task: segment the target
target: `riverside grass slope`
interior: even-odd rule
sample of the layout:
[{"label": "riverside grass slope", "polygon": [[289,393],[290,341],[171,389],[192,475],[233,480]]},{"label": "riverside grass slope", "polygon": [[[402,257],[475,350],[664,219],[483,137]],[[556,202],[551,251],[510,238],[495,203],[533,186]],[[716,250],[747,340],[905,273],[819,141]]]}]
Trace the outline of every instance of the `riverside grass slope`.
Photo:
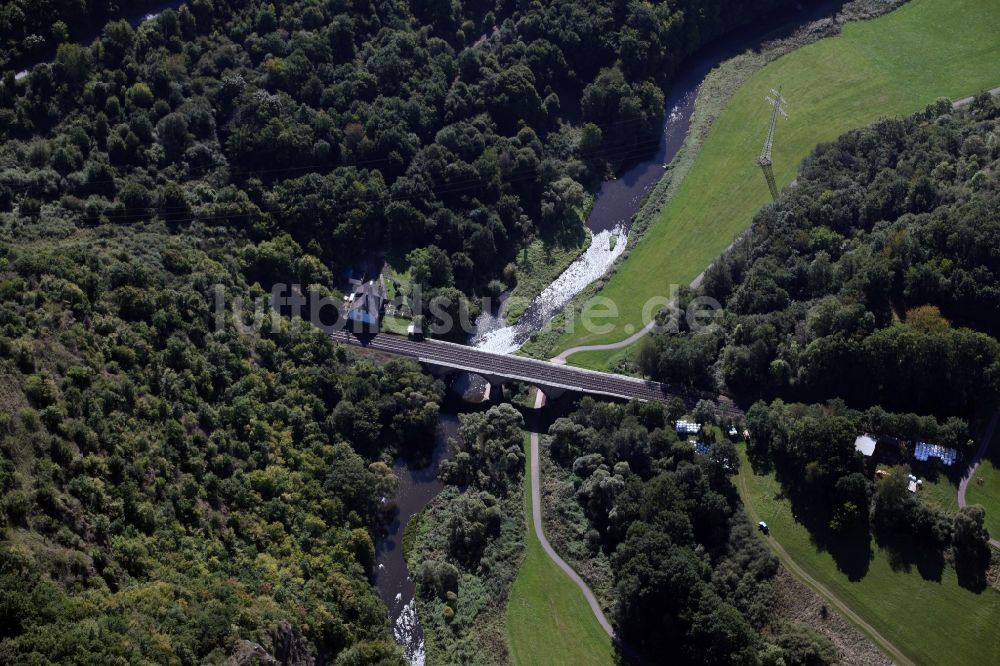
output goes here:
[{"label": "riverside grass slope", "polygon": [[610,666],[615,663],[614,650],[610,639],[601,627],[580,591],[546,554],[535,535],[531,509],[530,456],[527,433],[525,439],[526,462],[525,481],[526,554],[508,600],[507,617],[508,643],[514,666]]},{"label": "riverside grass slope", "polygon": [[[942,96],[957,99],[1000,85],[1000,3],[995,0],[911,0],[908,4],[875,20],[845,24],[842,33],[792,51],[759,70],[739,89],[714,124],[692,168],[677,191],[599,294],[616,302],[620,314],[611,329],[600,334],[586,333],[577,314],[571,329],[557,340],[556,352],[584,344],[603,344],[618,341],[642,326],[642,307],[650,298],[668,295],[670,284],[687,285],[749,225],[755,212],[771,199],[764,178],[755,161],[762,144],[770,110],[764,98],[769,89],[781,86],[790,118],[778,121],[773,153],[774,171],[780,189],[794,179],[800,163],[818,143],[831,141],[848,130],[866,125],[883,116],[912,114]],[[603,369],[620,351],[574,353],[569,359],[570,364]]]},{"label": "riverside grass slope", "polygon": [[741,465],[738,477],[734,480],[751,517],[767,522],[771,532],[767,539],[779,543],[799,567],[828,590],[916,664],[1000,664],[1000,642],[996,638],[996,627],[1000,619],[1000,593],[988,587],[979,594],[959,586],[954,569],[946,565],[938,580],[924,578],[915,566],[894,565],[888,552],[872,541],[872,554],[866,574],[854,582],[839,570],[833,557],[816,546],[805,527],[794,519],[790,505],[773,474],[760,475],[753,473],[744,446],[738,445]]}]

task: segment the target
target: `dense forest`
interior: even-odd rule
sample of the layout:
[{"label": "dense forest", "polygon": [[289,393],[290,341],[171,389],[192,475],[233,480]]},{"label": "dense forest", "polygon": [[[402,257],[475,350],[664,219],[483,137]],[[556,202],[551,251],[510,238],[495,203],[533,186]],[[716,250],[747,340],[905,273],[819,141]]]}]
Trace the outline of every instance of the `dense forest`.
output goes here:
[{"label": "dense forest", "polygon": [[[681,0],[674,2],[417,2],[349,0],[282,2],[194,0],[135,28],[116,18],[92,44],[72,44],[84,22],[123,14],[118,3],[17,0],[0,6],[0,38],[14,60],[55,48],[54,59],[18,79],[6,64],[0,89],[0,664],[251,661],[264,653],[290,663],[403,664],[389,635],[385,608],[371,588],[372,536],[396,481],[387,463],[401,449],[430,445],[443,389],[412,364],[358,358],[307,326],[263,311],[262,327],[245,334],[243,318],[214,308],[217,287],[249,304],[277,281],[296,281],[333,295],[344,271],[372,253],[385,252],[425,278],[430,289],[472,294],[494,279],[515,280],[504,268],[526,239],[578,239],[585,189],[624,162],[652,149],[663,112],[663,84],[698,45],[787,1]],[[802,629],[765,627],[773,560],[751,537],[727,479],[736,458],[723,441],[704,459],[673,440],[662,410],[586,402],[567,423],[581,430],[557,460],[578,475],[596,547],[613,554],[619,625],[642,651],[682,648],[691,664],[731,655],[773,663],[793,645],[819,660],[829,650]],[[521,551],[521,423],[516,412],[501,409],[468,418],[447,475],[452,486],[428,515],[418,546],[434,562],[417,570],[422,605],[435,610],[427,630],[450,660],[481,646],[481,620],[507,592]],[[991,331],[971,306],[994,284],[971,253],[965,263],[923,262],[921,289],[968,274],[970,301],[910,300],[939,305],[921,320],[946,342],[996,355],[991,337],[948,327],[945,319]],[[958,142],[961,159],[942,166],[949,183],[987,193],[997,149],[984,136]],[[927,236],[975,250],[989,227],[970,226],[964,239],[933,231],[934,208],[926,208]],[[925,129],[937,151],[957,119]],[[888,125],[900,146],[915,132],[908,121]],[[889,279],[887,313],[908,314]],[[909,178],[903,170],[884,187],[896,197]],[[972,112],[986,124],[997,112],[980,102]],[[751,263],[729,271],[733,292]],[[841,243],[826,235],[833,262]],[[979,365],[984,385],[996,380]]]},{"label": "dense forest", "polygon": [[[500,276],[521,243],[534,236],[578,239],[584,232],[578,215],[585,189],[621,162],[654,149],[664,110],[663,87],[684,57],[710,38],[789,1],[687,0],[665,3],[565,0],[549,3],[495,2],[301,1],[272,3],[193,0],[133,29],[125,20],[111,21],[92,45],[60,44],[54,62],[38,65],[21,81],[8,70],[0,87],[0,210],[16,209],[21,218],[57,217],[85,224],[132,223],[156,217],[180,226],[192,219],[232,228],[256,242],[284,231],[337,270],[353,264],[369,252],[387,251],[401,263],[414,247],[444,251],[448,268],[431,288],[476,291]],[[53,1],[35,9],[19,1],[3,7],[0,35],[8,43],[31,31],[53,41],[29,10],[54,18],[69,2]]]},{"label": "dense forest", "polygon": [[[945,99],[906,119],[886,118],[817,148],[803,164],[794,187],[758,213],[748,234],[708,270],[700,292],[725,304],[724,314],[709,330],[659,334],[640,351],[639,363],[653,376],[704,388],[724,389],[748,403],[749,457],[756,471],[774,470],[799,522],[852,581],[867,575],[873,543],[889,552],[895,566],[916,567],[924,578],[940,580],[944,566],[953,566],[963,587],[984,589],[990,554],[982,507],[969,507],[953,514],[909,491],[911,471],[932,479],[946,472],[932,464],[913,461],[912,442],[928,441],[958,450],[962,462],[974,453],[968,419],[978,419],[994,405],[1000,383],[1000,319],[1000,182],[997,170],[1000,104],[985,93],[959,112]],[[880,472],[854,448],[859,432],[878,437]]]},{"label": "dense forest", "polygon": [[640,352],[639,363],[653,377],[706,388],[723,388],[746,400],[778,397],[811,403],[839,397],[855,408],[879,405],[888,410],[940,415],[967,415],[992,402],[1000,386],[1000,309],[1000,184],[997,167],[1000,148],[996,140],[1000,103],[984,94],[963,111],[953,112],[946,100],[906,119],[887,118],[817,148],[802,166],[796,185],[758,213],[748,234],[706,272],[702,292],[723,302],[726,311],[718,326],[707,331],[660,335]]},{"label": "dense forest", "polygon": [[245,277],[259,257],[192,236],[118,227],[78,231],[37,226],[22,230],[15,245],[5,230],[0,285],[0,486],[3,491],[0,550],[0,662],[24,664],[74,660],[79,663],[220,661],[250,640],[274,655],[338,663],[402,663],[387,633],[386,611],[368,582],[374,556],[371,529],[380,519],[380,498],[392,490],[396,478],[384,463],[399,446],[420,447],[432,441],[442,389],[411,363],[376,364],[353,359],[308,324],[276,317],[253,336],[237,333],[230,312],[226,326],[217,331],[207,289],[223,284],[232,295],[252,296]]},{"label": "dense forest", "polygon": [[671,422],[684,413],[683,405],[670,408],[648,403],[611,404],[584,398],[575,412],[554,422],[543,441],[556,465],[572,472],[576,498],[586,518],[588,548],[608,554],[614,578],[613,620],[627,647],[654,660],[668,653],[673,664],[829,664],[836,655],[830,644],[807,627],[779,622],[773,616],[774,594],[770,585],[779,563],[752,531],[730,478],[738,470],[739,460],[734,444],[713,432],[704,434],[711,447],[701,456],[688,441],[678,441]]},{"label": "dense forest", "polygon": [[25,66],[51,56],[57,46],[64,43],[83,41],[88,36],[100,31],[108,20],[124,16],[137,17],[145,10],[166,4],[161,0],[130,0],[124,4],[110,0],[11,0],[0,7],[0,71]]}]

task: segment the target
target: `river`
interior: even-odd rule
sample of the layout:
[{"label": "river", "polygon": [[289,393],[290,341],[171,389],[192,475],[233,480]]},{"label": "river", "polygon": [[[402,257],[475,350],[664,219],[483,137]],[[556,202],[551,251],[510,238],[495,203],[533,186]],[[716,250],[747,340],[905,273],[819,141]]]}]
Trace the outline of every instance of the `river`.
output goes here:
[{"label": "river", "polygon": [[513,353],[539,331],[580,292],[603,275],[626,249],[630,223],[644,198],[659,181],[683,144],[689,127],[698,91],[707,74],[721,62],[751,48],[757,48],[765,40],[786,36],[802,25],[834,14],[845,2],[825,0],[808,7],[797,7],[751,23],[704,48],[690,58],[672,82],[665,97],[665,112],[656,152],[626,169],[619,177],[604,182],[596,193],[593,207],[585,224],[591,235],[591,244],[573,263],[528,306],[517,322],[508,325],[504,318],[503,300],[495,310],[484,312],[477,321],[477,331],[470,341],[473,346],[498,353]]},{"label": "river", "polygon": [[[824,1],[805,8],[801,7],[755,22],[700,50],[674,79],[665,99],[663,126],[656,151],[647,158],[632,165],[618,177],[603,183],[596,194],[586,225],[591,234],[591,245],[569,267],[532,302],[518,321],[509,326],[504,320],[502,303],[496,311],[484,313],[477,321],[477,332],[469,342],[476,347],[500,353],[513,353],[585,287],[602,276],[627,247],[630,222],[644,198],[662,177],[683,143],[689,127],[697,93],[707,74],[721,62],[749,48],[756,48],[765,40],[786,36],[800,26],[835,13],[845,3],[841,1]],[[397,502],[400,514],[376,545],[378,566],[375,582],[388,607],[396,641],[404,646],[412,665],[423,666],[425,657],[424,640],[413,602],[414,587],[399,547],[406,522],[439,493],[444,486],[437,477],[437,470],[444,453],[436,449],[432,465],[422,470],[411,469],[404,461],[397,461],[395,468],[401,482]],[[441,433],[454,432],[457,428],[456,416],[442,411]],[[445,435],[439,435],[438,447],[442,446]]]},{"label": "river", "polygon": [[[506,325],[501,312],[486,313],[477,322],[479,331],[470,343],[485,349],[509,354],[518,349],[577,294],[605,273],[627,247],[630,221],[647,193],[658,182],[684,142],[699,87],[710,70],[723,61],[766,40],[784,36],[804,24],[832,14],[845,2],[825,0],[806,7],[800,7],[754,22],[705,47],[688,60],[667,91],[662,129],[656,151],[626,169],[620,176],[601,184],[585,225],[591,233],[590,247],[532,302],[517,323]],[[402,539],[406,523],[444,489],[437,472],[447,455],[447,438],[457,436],[459,403],[450,397],[441,413],[431,462],[419,468],[403,458],[396,459],[393,468],[400,482],[396,497],[387,500],[397,508],[393,518],[376,536],[376,568],[372,579],[388,610],[395,640],[404,647],[408,660],[415,666],[425,665],[424,636],[417,617],[414,599],[415,586],[402,553]],[[179,8],[182,0],[171,0],[123,15],[134,27],[169,8]],[[100,30],[95,30],[88,40],[98,37]],[[28,72],[18,72],[19,79]]]},{"label": "river", "polygon": [[414,467],[401,457],[395,461],[393,469],[399,479],[399,486],[395,497],[388,500],[397,508],[391,521],[376,538],[374,583],[380,596],[388,608],[395,641],[405,648],[407,657],[413,666],[423,666],[425,657],[423,632],[417,620],[414,596],[415,585],[408,570],[402,550],[403,532],[411,517],[422,510],[444,487],[438,476],[441,462],[447,457],[447,438],[458,436],[459,421],[453,407],[446,407],[440,414],[435,443],[430,462],[422,467]]}]

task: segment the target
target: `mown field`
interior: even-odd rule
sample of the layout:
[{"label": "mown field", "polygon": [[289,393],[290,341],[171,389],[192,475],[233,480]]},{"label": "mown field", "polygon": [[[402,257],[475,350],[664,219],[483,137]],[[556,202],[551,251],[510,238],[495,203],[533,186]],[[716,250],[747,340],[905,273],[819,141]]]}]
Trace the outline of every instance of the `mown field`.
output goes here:
[{"label": "mown field", "polygon": [[950,477],[944,473],[939,473],[932,478],[923,475],[917,470],[913,471],[923,482],[920,492],[921,497],[928,502],[934,503],[942,509],[952,514],[957,513],[959,509],[957,501],[957,483]]},{"label": "mown field", "polygon": [[527,524],[526,555],[511,592],[507,610],[508,643],[514,663],[518,666],[548,666],[553,665],[578,666],[609,666],[614,663],[614,651],[610,640],[597,621],[579,589],[546,555],[535,535],[531,511],[530,454],[526,435],[526,461],[524,510]]},{"label": "mown field", "polygon": [[[915,0],[874,21],[847,24],[842,34],[798,49],[761,69],[738,91],[714,125],[691,171],[642,239],[600,293],[616,302],[620,315],[612,329],[599,335],[585,332],[578,315],[571,332],[561,336],[556,351],[582,344],[617,342],[642,325],[642,308],[648,299],[669,294],[669,284],[689,284],[749,224],[756,210],[771,198],[756,160],[764,137],[770,109],[764,99],[769,89],[781,87],[790,117],[779,121],[773,153],[774,171],[779,187],[787,186],[795,177],[800,161],[817,145],[886,115],[904,115],[918,111],[939,97],[959,98],[1000,85],[1000,5],[994,0]],[[571,357],[570,363],[592,367],[604,367],[615,352],[590,352]]]},{"label": "mown field", "polygon": [[981,504],[986,510],[985,525],[992,538],[1000,539],[1000,428],[998,428],[991,444],[967,488],[966,499],[968,504]]},{"label": "mown field", "polygon": [[739,481],[747,490],[754,512],[770,526],[771,535],[808,574],[824,585],[887,639],[918,664],[981,664],[1000,663],[1000,643],[996,639],[995,628],[1000,619],[1000,594],[991,588],[979,593],[960,587],[954,570],[946,565],[938,580],[924,578],[916,566],[908,567],[893,563],[888,553],[872,541],[872,553],[866,574],[854,582],[838,569],[834,559],[828,552],[818,550],[805,527],[793,518],[789,502],[782,497],[780,486],[772,474],[754,475],[746,456],[744,446],[740,444],[741,465]]}]

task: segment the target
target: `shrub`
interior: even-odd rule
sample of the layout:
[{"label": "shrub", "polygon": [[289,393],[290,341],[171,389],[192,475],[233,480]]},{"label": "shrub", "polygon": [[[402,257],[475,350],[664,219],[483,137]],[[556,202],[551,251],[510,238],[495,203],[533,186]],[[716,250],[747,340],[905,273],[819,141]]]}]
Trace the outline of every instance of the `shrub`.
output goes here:
[{"label": "shrub", "polygon": [[59,396],[58,388],[53,380],[46,375],[38,374],[34,374],[25,379],[24,392],[28,399],[34,406],[42,408],[47,407],[55,403]]}]

